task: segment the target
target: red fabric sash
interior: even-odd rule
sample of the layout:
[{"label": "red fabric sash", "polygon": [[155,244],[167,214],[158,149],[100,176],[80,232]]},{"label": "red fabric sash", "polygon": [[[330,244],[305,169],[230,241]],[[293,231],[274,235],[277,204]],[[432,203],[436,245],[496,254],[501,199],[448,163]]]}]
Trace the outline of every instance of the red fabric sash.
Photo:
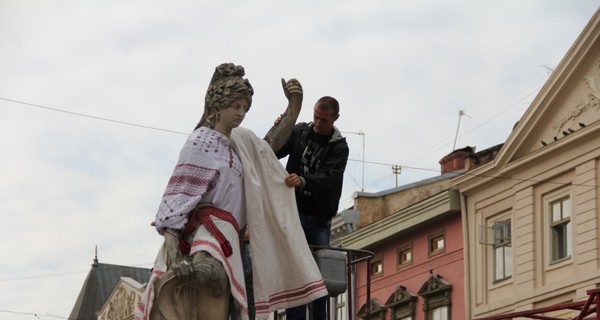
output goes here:
[{"label": "red fabric sash", "polygon": [[233,216],[228,212],[215,207],[206,206],[192,212],[185,226],[180,235],[179,246],[182,253],[189,254],[192,246],[185,240],[187,236],[195,232],[200,224],[204,225],[215,238],[218,242],[225,256],[228,257],[232,255],[233,251],[230,243],[227,239],[217,227],[210,216],[214,216],[221,220],[227,221],[232,224],[239,235],[240,231],[239,225]]}]

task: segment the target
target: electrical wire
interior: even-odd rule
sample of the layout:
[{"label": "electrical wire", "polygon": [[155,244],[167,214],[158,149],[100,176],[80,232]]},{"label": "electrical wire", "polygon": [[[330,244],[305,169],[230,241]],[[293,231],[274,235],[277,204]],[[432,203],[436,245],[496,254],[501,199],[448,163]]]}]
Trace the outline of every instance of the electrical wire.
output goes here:
[{"label": "electrical wire", "polygon": [[[101,117],[54,108],[48,107],[41,105],[0,97],[1,100],[47,110],[89,118],[147,129],[172,133],[185,135],[189,134],[181,132],[128,122]],[[466,172],[461,175],[481,177],[495,179],[499,179],[516,181],[538,183],[549,183],[563,185],[570,185],[582,187],[598,188],[598,185],[579,184],[568,182],[562,182],[547,180],[524,179],[513,177],[496,176],[481,174],[474,174]],[[65,272],[37,275],[0,279],[0,282],[24,280],[37,279],[41,278],[65,276],[84,273],[88,271],[73,271],[71,272]],[[61,319],[67,319],[69,318],[51,314],[41,314],[29,312],[22,312],[7,310],[0,310],[0,312],[21,315],[33,316],[39,319],[43,317]],[[394,164],[352,159],[348,159],[348,161],[365,163],[390,167],[394,166]],[[433,172],[438,172],[438,169],[432,169],[407,166],[401,166],[402,169],[428,171]],[[495,118],[501,113],[506,111],[503,111],[483,122],[466,133],[471,132],[479,128]],[[520,102],[527,97],[527,96],[519,100]],[[351,175],[349,176],[358,184]],[[349,200],[351,202],[353,200],[351,196]]]},{"label": "electrical wire", "polygon": [[57,272],[55,273],[41,274],[35,275],[23,276],[7,278],[0,278],[0,282],[6,282],[23,280],[27,280],[44,278],[48,278],[66,276],[78,274],[83,274],[89,272],[89,270],[80,270],[78,271]]},{"label": "electrical wire", "polygon": [[177,131],[139,124],[117,120],[96,116],[80,113],[40,105],[1,97],[0,96],[0,100],[2,100],[15,103],[29,106],[48,110],[58,112],[79,116],[88,118],[110,122],[132,126],[148,129],[166,132],[179,134],[183,135],[187,135],[190,133],[186,133]]},{"label": "electrical wire", "polygon": [[[571,183],[572,182],[561,182],[549,180],[539,180],[523,178],[509,177],[501,176],[497,176],[482,174],[477,174],[466,172],[458,174],[460,175],[464,175],[476,177],[480,177],[496,179],[516,181],[524,182],[543,183],[547,183],[563,185],[569,184],[575,186],[597,188],[600,186],[595,185]],[[426,171],[439,172],[439,169],[433,169],[423,168],[408,166],[401,166],[402,169]],[[391,167],[393,166],[393,164],[385,163],[378,162],[366,161],[366,163]],[[349,161],[363,161],[361,160],[349,159]]]},{"label": "electrical wire", "polygon": [[[0,282],[7,282],[14,281],[27,280],[45,278],[49,278],[65,276],[80,274],[84,274],[89,272],[89,270],[74,270],[76,271],[71,271],[51,273],[34,275],[30,275],[14,277],[4,278],[0,278]],[[142,267],[150,265],[153,265],[153,262],[148,262],[144,263],[140,263],[129,265],[135,267]]]},{"label": "electrical wire", "polygon": [[[2,100],[38,108],[84,117],[127,125],[133,126],[141,128],[161,131],[179,134],[188,135],[188,133],[165,129],[117,120],[95,116],[86,114],[48,107],[42,105],[1,97],[0,100]],[[489,178],[510,180],[527,182],[526,181],[537,183],[546,182],[551,183],[564,184],[564,182],[558,182],[527,179],[521,179],[513,177],[491,176],[476,174],[464,173],[464,174]],[[349,159],[347,161],[355,161],[378,165],[382,165],[391,167],[393,164],[372,161]],[[437,172],[439,171],[436,169],[432,169],[415,167],[400,165],[404,169]],[[596,185],[576,184],[572,184],[575,186],[598,188]]]},{"label": "electrical wire", "polygon": [[[463,131],[458,137],[461,138],[493,120],[497,119],[502,114],[519,105],[519,102],[539,91],[537,87],[530,89],[535,85],[546,77],[546,75],[533,78],[527,82],[521,90],[502,99],[498,102],[471,115],[473,117],[478,119],[480,114],[486,115],[487,119],[484,118],[483,122],[479,124],[470,123],[468,122],[464,124]],[[411,156],[402,160],[403,163],[411,164],[444,148],[452,145],[453,139],[448,137],[454,136],[450,132],[442,135],[443,138],[431,144],[427,147],[420,149],[424,151],[411,154]],[[525,97],[520,98],[517,102],[513,102],[511,107],[506,108],[502,107],[509,103],[513,99],[524,93],[526,93]],[[477,126],[466,132],[464,131],[466,130],[475,125]]]},{"label": "electrical wire", "polygon": [[[43,319],[39,317],[41,317],[59,319],[75,320],[77,319],[47,313],[43,314],[31,312],[26,312],[7,310],[0,309],[0,313],[8,313],[16,315],[33,316],[38,319]],[[119,320],[124,320],[131,319],[131,316],[129,316],[121,319]]]},{"label": "electrical wire", "polygon": [[44,314],[29,312],[22,312],[18,311],[4,310],[0,309],[0,313],[8,313],[18,315],[34,316],[38,319],[42,319],[40,317],[54,318],[59,319],[69,319],[69,318],[61,316],[50,314],[48,313]]},{"label": "electrical wire", "polygon": [[[157,130],[172,133],[187,135],[186,133],[155,127],[143,125],[96,116],[73,112],[55,108],[48,107],[37,104],[30,103],[17,100],[0,97],[1,100],[49,110],[59,112],[95,119],[127,125],[148,129]],[[561,184],[566,184],[563,182],[557,182],[540,180],[526,179],[521,179],[513,177],[492,176],[477,174],[462,173],[467,175],[478,176],[489,178],[514,180],[515,181],[530,182],[539,183],[543,182]],[[390,168],[393,164],[361,160],[350,159],[347,161],[358,161],[371,164],[390,166]],[[403,169],[419,170],[437,172],[438,170],[401,165]],[[571,184],[575,186],[583,186],[597,188],[599,187],[595,185],[577,184]]]}]

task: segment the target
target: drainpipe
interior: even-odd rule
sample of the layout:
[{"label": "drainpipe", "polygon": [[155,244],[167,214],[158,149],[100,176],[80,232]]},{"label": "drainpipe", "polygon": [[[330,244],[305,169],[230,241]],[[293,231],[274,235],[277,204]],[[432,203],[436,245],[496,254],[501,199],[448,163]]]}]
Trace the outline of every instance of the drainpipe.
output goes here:
[{"label": "drainpipe", "polygon": [[464,271],[465,305],[465,319],[472,319],[471,304],[471,292],[470,253],[470,247],[468,223],[467,201],[467,197],[461,191],[460,195],[461,207],[461,216],[463,232],[463,252],[464,258],[466,263],[463,263],[464,267]]}]

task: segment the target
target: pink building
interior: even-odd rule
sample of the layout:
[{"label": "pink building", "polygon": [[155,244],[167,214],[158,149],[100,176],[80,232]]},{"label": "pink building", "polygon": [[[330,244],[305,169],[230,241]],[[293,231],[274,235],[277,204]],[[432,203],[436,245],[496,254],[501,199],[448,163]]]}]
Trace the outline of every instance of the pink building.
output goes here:
[{"label": "pink building", "polygon": [[463,239],[459,191],[450,188],[449,180],[458,174],[464,165],[464,161],[457,161],[457,155],[463,160],[468,155],[472,154],[472,150],[458,150],[442,160],[443,174],[437,177],[377,193],[356,193],[354,209],[359,213],[358,222],[354,225],[356,231],[339,238],[340,245],[345,248],[371,251],[374,255],[369,263],[356,264],[354,290],[354,317],[367,318],[367,274],[371,274],[370,289],[370,319],[432,319],[436,320],[451,319],[465,319]]}]

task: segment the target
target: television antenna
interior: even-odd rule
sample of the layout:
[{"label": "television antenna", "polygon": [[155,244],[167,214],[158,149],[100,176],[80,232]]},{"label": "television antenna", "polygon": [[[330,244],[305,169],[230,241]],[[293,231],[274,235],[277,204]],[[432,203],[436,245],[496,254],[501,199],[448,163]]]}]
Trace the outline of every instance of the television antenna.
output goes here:
[{"label": "television antenna", "polygon": [[472,118],[466,114],[464,110],[460,110],[459,112],[459,116],[458,123],[455,136],[454,143],[452,150],[453,151],[454,151],[456,147],[457,137],[458,139],[458,134],[460,126],[462,116],[466,116],[470,118]]},{"label": "television antenna", "polygon": [[350,134],[354,134],[362,136],[362,175],[361,188],[361,192],[364,192],[364,180],[365,160],[365,133],[361,130],[357,131],[359,132],[352,132],[342,131],[342,133]]}]

